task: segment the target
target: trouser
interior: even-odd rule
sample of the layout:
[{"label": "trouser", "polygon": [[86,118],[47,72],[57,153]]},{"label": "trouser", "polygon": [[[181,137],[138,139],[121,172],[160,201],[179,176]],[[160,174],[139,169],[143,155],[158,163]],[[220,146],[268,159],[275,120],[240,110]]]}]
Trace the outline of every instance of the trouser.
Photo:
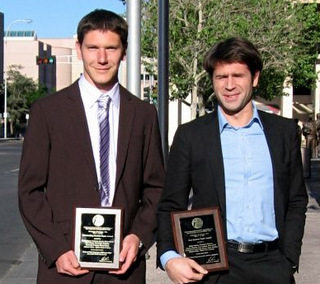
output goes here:
[{"label": "trouser", "polygon": [[106,272],[100,271],[96,271],[93,278],[91,283],[89,284],[145,284],[146,274],[146,265],[145,256],[143,255],[134,262],[129,269],[126,274],[122,275],[111,275]]},{"label": "trouser", "polygon": [[251,254],[241,253],[236,250],[228,248],[229,271],[221,274],[216,283],[221,284],[291,284],[295,283],[293,275],[292,265],[278,249],[266,252],[253,253]]},{"label": "trouser", "polygon": [[130,280],[125,277],[108,277],[107,278],[106,273],[100,272],[96,272],[98,273],[95,273],[94,277],[91,283],[92,284],[121,284],[130,283],[141,284],[145,284],[145,280],[137,279],[138,280],[132,279],[130,279]]}]

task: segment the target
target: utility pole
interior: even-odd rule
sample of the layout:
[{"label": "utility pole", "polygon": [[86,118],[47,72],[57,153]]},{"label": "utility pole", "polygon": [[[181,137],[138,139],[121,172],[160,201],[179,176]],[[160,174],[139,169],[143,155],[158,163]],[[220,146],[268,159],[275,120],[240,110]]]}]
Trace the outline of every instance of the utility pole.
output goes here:
[{"label": "utility pole", "polygon": [[168,154],[169,151],[168,146],[168,110],[169,88],[169,0],[162,0],[158,2],[158,105],[159,123],[161,135],[163,152],[165,165],[167,164]]},{"label": "utility pole", "polygon": [[141,19],[141,5],[140,0],[127,0],[127,10],[126,12],[127,16],[127,20],[129,28],[128,42],[127,57],[127,86],[128,90],[136,96],[140,98],[141,96]]}]

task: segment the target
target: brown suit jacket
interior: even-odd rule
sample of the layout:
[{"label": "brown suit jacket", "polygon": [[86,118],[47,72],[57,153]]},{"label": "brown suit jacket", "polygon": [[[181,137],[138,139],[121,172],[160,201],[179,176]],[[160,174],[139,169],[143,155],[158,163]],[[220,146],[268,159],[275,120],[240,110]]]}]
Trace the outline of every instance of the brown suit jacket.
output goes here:
[{"label": "brown suit jacket", "polygon": [[[93,276],[92,272],[85,276],[76,278],[58,274],[54,263],[58,257],[72,248],[73,222],[74,207],[81,207],[100,206],[97,177],[89,133],[83,104],[81,98],[77,81],[70,86],[33,104],[30,113],[30,119],[24,142],[19,175],[19,205],[23,220],[39,251],[38,283],[49,284],[90,283]],[[116,189],[113,206],[124,208],[124,236],[130,233],[136,234],[144,243],[145,248],[135,265],[125,276],[120,277],[108,275],[108,283],[144,283],[145,271],[145,259],[143,253],[153,244],[156,227],[156,209],[163,185],[164,171],[160,135],[156,110],[153,106],[142,101],[132,95],[127,90],[120,86],[120,112],[117,159]]]}]

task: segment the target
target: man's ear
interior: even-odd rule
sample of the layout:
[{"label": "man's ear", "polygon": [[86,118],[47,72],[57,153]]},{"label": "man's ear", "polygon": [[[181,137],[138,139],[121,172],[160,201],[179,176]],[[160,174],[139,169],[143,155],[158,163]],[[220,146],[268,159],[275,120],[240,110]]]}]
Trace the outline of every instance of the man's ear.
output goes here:
[{"label": "man's ear", "polygon": [[256,71],[253,77],[253,87],[257,87],[259,81],[260,75],[260,71]]},{"label": "man's ear", "polygon": [[82,60],[81,45],[78,40],[77,42],[76,40],[75,46],[77,54],[77,58],[80,60]]},{"label": "man's ear", "polygon": [[125,61],[126,59],[127,54],[126,51],[124,51],[122,57],[122,61]]}]

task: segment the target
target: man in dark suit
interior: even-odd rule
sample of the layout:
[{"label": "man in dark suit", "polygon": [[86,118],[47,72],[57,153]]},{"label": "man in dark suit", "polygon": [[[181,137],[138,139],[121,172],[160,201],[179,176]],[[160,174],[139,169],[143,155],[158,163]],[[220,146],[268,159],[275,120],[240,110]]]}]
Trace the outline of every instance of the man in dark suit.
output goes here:
[{"label": "man in dark suit", "polygon": [[[230,284],[239,283],[280,284],[291,283],[298,265],[304,229],[307,196],[303,178],[300,148],[295,121],[259,111],[252,100],[253,88],[257,86],[262,68],[262,62],[260,54],[254,45],[246,39],[235,37],[218,43],[211,48],[205,58],[204,67],[212,80],[217,102],[214,112],[179,127],[176,133],[169,156],[166,180],[158,211],[158,229],[157,238],[158,254],[161,264],[175,284],[188,282]],[[192,209],[218,207],[221,213],[230,270],[210,273],[192,259],[176,254],[170,217],[170,212],[186,210],[188,206],[188,199],[192,189]]]},{"label": "man in dark suit", "polygon": [[[30,114],[30,119],[24,142],[19,177],[19,202],[22,218],[39,251],[38,284],[102,283],[145,283],[146,264],[144,255],[155,240],[156,220],[156,210],[163,186],[164,172],[160,135],[155,107],[136,98],[118,83],[118,69],[126,54],[128,28],[124,19],[112,12],[104,10],[96,10],[83,17],[78,26],[76,47],[78,56],[83,62],[84,72],[80,79],[68,87],[33,104]],[[120,255],[121,268],[112,272],[103,271],[95,272],[81,268],[73,250],[73,219],[75,207],[97,207],[101,206],[124,208],[123,240]],[[100,122],[100,102],[106,97],[110,104],[107,118],[101,119],[101,123],[108,123],[108,155],[106,161],[109,170],[101,170],[105,154],[99,151],[103,144]],[[104,191],[106,171],[108,183],[108,191]],[[102,200],[101,196],[108,197]]]}]

